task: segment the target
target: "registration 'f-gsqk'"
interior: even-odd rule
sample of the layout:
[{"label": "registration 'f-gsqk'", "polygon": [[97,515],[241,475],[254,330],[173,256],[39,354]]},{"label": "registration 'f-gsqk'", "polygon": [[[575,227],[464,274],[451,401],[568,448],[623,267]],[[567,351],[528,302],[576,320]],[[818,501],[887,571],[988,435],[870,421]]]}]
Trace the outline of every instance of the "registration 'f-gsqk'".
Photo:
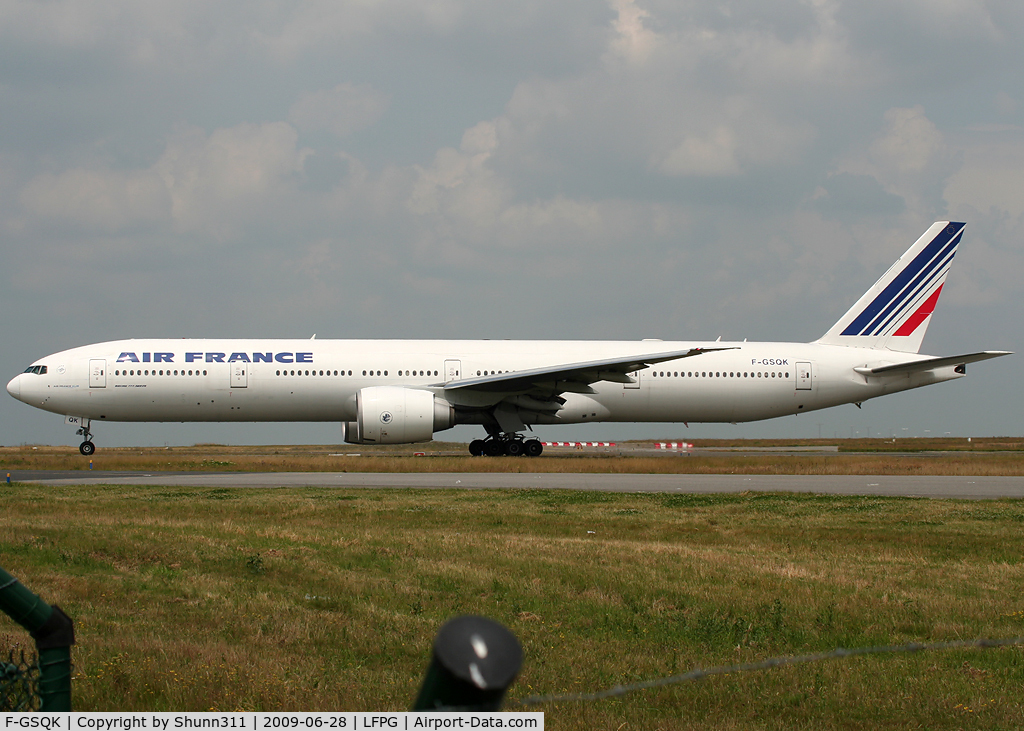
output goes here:
[{"label": "registration 'f-gsqk'", "polygon": [[602,422],[745,422],[807,412],[963,377],[968,363],[1009,354],[996,350],[936,358],[918,352],[963,233],[964,223],[935,222],[823,337],[811,343],[745,342],[561,341],[166,339],[122,340],[78,347],[41,358],[7,384],[8,393],[29,405],[65,416],[83,437],[81,454],[93,454],[92,428],[101,421],[227,422],[340,421],[346,442],[361,444],[418,443],[458,424],[482,424],[488,436],[470,443],[472,454],[540,455],[542,442],[521,434],[536,425]]}]

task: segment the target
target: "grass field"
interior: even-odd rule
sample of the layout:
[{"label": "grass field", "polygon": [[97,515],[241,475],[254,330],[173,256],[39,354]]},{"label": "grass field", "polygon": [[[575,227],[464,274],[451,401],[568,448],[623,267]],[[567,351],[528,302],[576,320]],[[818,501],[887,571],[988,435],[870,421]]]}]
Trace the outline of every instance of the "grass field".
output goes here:
[{"label": "grass field", "polygon": [[[91,459],[95,470],[192,471],[251,471],[416,472],[521,472],[805,474],[1003,475],[1024,475],[1024,440],[1017,438],[981,439],[902,439],[897,441],[877,439],[839,440],[840,452],[829,454],[711,452],[698,449],[688,456],[637,451],[635,443],[625,443],[622,448],[584,452],[550,449],[540,458],[471,458],[462,444],[432,442],[424,445],[373,446],[241,446],[207,445],[166,448],[104,448]],[[0,447],[0,470],[89,470],[90,459],[82,457],[75,447],[30,446]],[[835,440],[818,440],[708,440],[699,447],[747,449],[769,447],[837,445]]]},{"label": "grass field", "polygon": [[[1024,501],[952,501],[767,494],[717,495],[640,495],[561,491],[425,491],[290,489],[267,490],[94,487],[57,488],[15,484],[1,489],[0,564],[76,620],[74,703],[78,710],[334,709],[407,710],[415,697],[437,628],[456,613],[479,613],[506,623],[523,642],[526,663],[509,697],[594,690],[714,665],[852,646],[1024,635]],[[722,677],[591,703],[560,703],[543,706],[550,729],[684,729],[1023,728],[1024,647],[863,658]],[[0,645],[28,640],[12,623],[0,617]]]}]

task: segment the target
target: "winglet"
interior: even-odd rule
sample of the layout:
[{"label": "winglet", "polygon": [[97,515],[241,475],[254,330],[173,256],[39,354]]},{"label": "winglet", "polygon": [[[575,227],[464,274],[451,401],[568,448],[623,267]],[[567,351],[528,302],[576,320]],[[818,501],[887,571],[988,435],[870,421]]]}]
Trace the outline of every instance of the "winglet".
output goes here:
[{"label": "winglet", "polygon": [[824,344],[881,349],[915,353],[920,351],[921,344],[964,230],[965,223],[940,221],[934,223],[818,342]]}]

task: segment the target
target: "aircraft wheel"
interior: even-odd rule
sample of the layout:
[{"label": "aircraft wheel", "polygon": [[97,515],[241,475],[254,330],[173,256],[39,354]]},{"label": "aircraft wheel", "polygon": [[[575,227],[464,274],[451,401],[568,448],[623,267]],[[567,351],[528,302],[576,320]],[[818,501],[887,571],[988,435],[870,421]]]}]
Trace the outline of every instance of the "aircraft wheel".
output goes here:
[{"label": "aircraft wheel", "polygon": [[95,445],[90,441],[85,441],[80,444],[80,453],[84,456],[91,456],[95,451]]},{"label": "aircraft wheel", "polygon": [[485,452],[485,441],[478,439],[471,441],[469,445],[469,451],[472,456],[482,456]]},{"label": "aircraft wheel", "polygon": [[537,457],[541,455],[543,451],[543,444],[538,440],[532,439],[525,442],[525,454],[530,457]]},{"label": "aircraft wheel", "polygon": [[517,439],[511,439],[505,445],[505,453],[509,456],[521,456],[524,452],[524,445],[522,441]]},{"label": "aircraft wheel", "polygon": [[496,439],[486,440],[484,444],[484,455],[493,457],[502,455],[504,451],[502,442]]}]

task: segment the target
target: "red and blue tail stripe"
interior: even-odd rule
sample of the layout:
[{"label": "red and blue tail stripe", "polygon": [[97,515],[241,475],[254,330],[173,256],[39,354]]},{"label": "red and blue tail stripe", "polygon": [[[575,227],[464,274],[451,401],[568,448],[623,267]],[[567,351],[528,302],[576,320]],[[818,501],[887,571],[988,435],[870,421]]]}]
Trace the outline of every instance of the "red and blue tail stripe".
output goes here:
[{"label": "red and blue tail stripe", "polygon": [[894,323],[901,323],[910,310],[914,308],[922,296],[927,295],[933,306],[941,287],[941,282],[935,290],[935,284],[944,278],[947,273],[961,239],[965,224],[951,221],[885,288],[841,334],[845,336],[875,336],[883,334]]},{"label": "red and blue tail stripe", "polygon": [[818,342],[859,347],[884,348],[906,352],[918,352],[926,329],[964,231],[965,224],[958,222],[936,222]]}]

